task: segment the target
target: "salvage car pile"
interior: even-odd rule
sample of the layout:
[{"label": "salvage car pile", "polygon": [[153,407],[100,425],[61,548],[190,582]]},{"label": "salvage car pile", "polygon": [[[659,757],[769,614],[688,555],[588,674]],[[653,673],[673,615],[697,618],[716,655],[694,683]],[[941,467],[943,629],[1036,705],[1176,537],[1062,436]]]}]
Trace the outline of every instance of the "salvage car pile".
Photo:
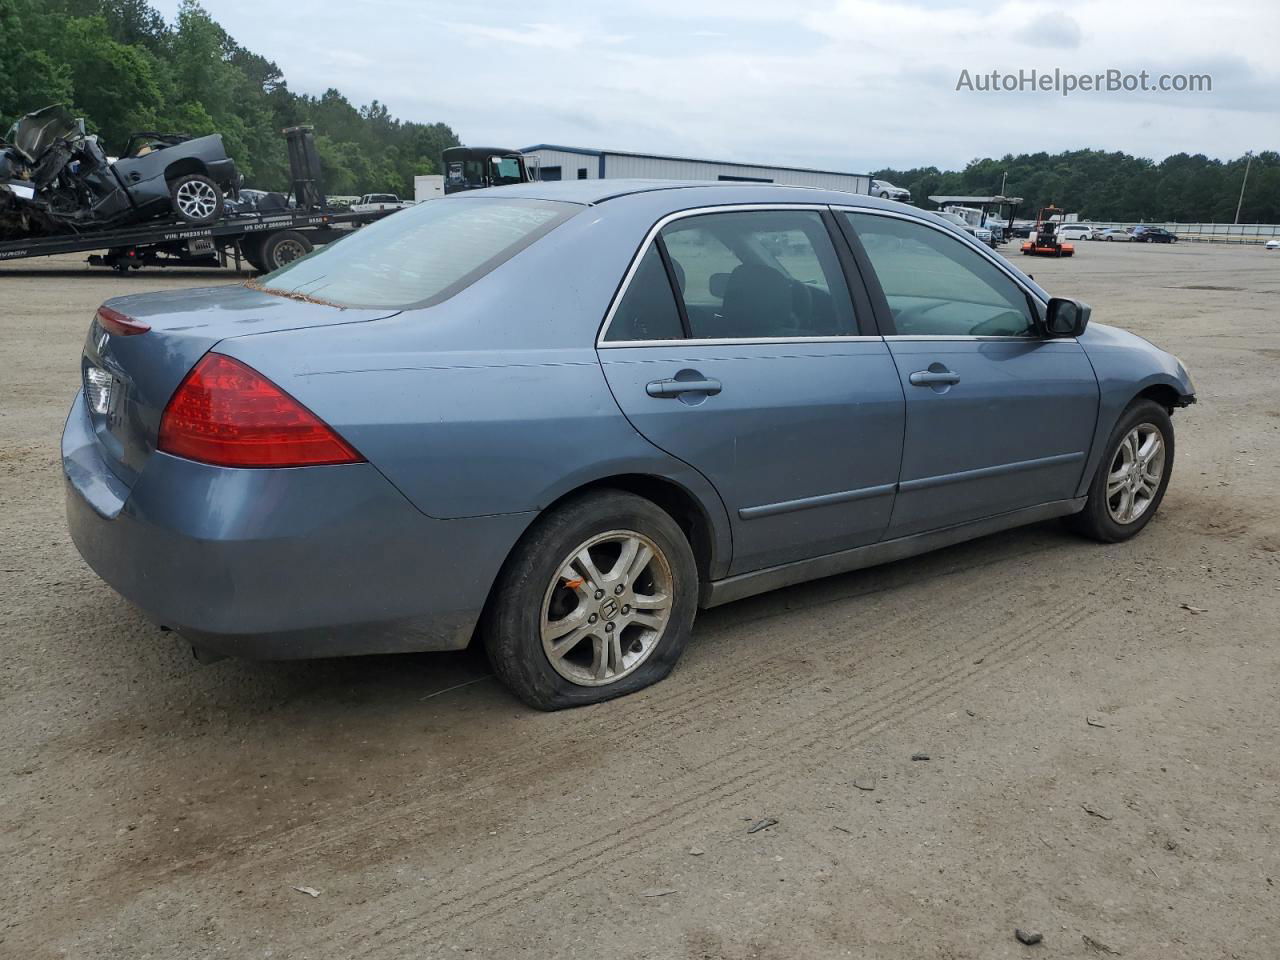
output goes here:
[{"label": "salvage car pile", "polygon": [[88,229],[125,226],[172,215],[192,224],[210,224],[223,215],[227,192],[236,193],[241,179],[218,134],[195,138],[180,134],[139,133],[132,135],[121,158],[112,162],[96,135],[86,134],[83,120],[72,117],[64,107],[54,105],[21,117],[0,144],[0,239],[73,233]]}]

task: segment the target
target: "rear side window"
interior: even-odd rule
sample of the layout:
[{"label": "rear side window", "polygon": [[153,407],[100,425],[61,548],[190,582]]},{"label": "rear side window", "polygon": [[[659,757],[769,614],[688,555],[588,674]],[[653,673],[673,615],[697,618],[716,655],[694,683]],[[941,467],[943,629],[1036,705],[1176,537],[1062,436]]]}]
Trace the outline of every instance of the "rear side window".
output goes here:
[{"label": "rear side window", "polygon": [[435,304],[464,289],[583,208],[578,205],[549,201],[466,197],[435,200],[408,208],[323,247],[250,284],[262,290],[287,296],[299,295],[344,307],[404,309]]},{"label": "rear side window", "polygon": [[1026,294],[1011,278],[962,240],[940,229],[892,217],[846,213],[872,264],[892,314],[897,336],[1036,336],[1036,331]]},{"label": "rear side window", "polygon": [[608,342],[682,339],[684,335],[679,314],[668,276],[656,244],[651,244],[641,261],[612,319],[604,339]]}]

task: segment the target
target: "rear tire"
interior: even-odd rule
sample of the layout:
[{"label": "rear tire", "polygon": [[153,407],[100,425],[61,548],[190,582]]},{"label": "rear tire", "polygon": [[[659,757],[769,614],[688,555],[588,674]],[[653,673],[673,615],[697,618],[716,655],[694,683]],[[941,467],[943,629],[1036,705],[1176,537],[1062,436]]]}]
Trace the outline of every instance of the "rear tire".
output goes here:
[{"label": "rear tire", "polygon": [[190,174],[179,178],[170,184],[171,203],[174,211],[181,219],[189,223],[203,225],[211,224],[220,218],[224,212],[225,199],[221,190],[215,181],[203,174]]},{"label": "rear tire", "polygon": [[1165,408],[1151,400],[1138,399],[1129,406],[1116,423],[1089,488],[1087,504],[1083,510],[1068,519],[1069,526],[1081,535],[1103,542],[1112,543],[1129,539],[1141,531],[1158,510],[1170,480],[1174,461],[1175,441],[1171,417]]},{"label": "rear tire", "polygon": [[686,537],[670,515],[650,501],[623,491],[601,490],[576,497],[539,519],[516,546],[499,576],[481,624],[481,633],[494,672],[511,691],[533,708],[551,710],[596,703],[639,690],[667,677],[687,645],[696,611],[699,582],[694,556]]},{"label": "rear tire", "polygon": [[303,233],[293,230],[283,230],[269,235],[262,242],[260,256],[263,265],[258,269],[272,272],[310,253],[314,248],[312,243]]}]

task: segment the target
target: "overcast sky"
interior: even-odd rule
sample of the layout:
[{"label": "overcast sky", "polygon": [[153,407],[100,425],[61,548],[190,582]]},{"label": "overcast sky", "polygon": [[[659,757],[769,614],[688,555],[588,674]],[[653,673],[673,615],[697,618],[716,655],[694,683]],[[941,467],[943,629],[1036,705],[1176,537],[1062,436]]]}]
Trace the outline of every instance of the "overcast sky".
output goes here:
[{"label": "overcast sky", "polygon": [[[977,157],[1082,147],[1116,149],[1157,159],[1181,150],[1228,158],[1252,149],[1280,149],[1280,4],[1273,0],[976,3],[963,0],[792,2],[749,0],[615,0],[587,4],[548,0],[434,3],[415,0],[206,0],[205,6],[241,44],[279,63],[294,91],[315,94],[336,86],[357,106],[376,98],[402,119],[447,122],[465,143],[519,147],[548,143],[862,171],[923,165],[956,168]],[[973,74],[1036,68],[1084,73],[1116,71],[1212,75],[1212,93],[957,93],[961,69]],[[172,18],[178,0],[159,0],[156,7]]]}]

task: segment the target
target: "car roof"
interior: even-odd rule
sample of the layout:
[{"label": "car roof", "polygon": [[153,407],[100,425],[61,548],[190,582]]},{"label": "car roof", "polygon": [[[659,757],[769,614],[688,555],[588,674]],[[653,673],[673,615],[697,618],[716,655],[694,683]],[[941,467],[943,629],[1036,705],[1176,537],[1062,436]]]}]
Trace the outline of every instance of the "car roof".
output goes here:
[{"label": "car roof", "polygon": [[[668,194],[672,211],[698,206],[737,203],[806,203],[863,206],[884,209],[903,209],[903,204],[870,196],[829,189],[768,183],[626,179],[595,179],[533,182],[455,193],[449,199],[478,196],[549,200],[590,205],[597,205],[640,194]],[[908,207],[912,212],[920,213],[919,208]]]}]

